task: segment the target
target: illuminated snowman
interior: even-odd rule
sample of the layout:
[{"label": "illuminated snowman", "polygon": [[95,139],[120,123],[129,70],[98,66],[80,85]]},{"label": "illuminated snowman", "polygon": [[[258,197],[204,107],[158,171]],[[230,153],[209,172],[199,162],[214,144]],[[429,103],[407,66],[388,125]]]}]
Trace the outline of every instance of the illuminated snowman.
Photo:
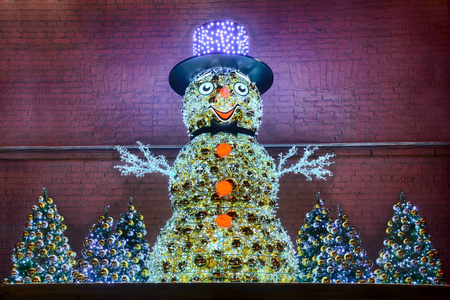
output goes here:
[{"label": "illuminated snowman", "polygon": [[332,173],[322,167],[330,165],[330,154],[311,161],[306,159],[315,149],[307,148],[304,157],[296,164],[286,169],[282,167],[287,159],[297,152],[293,147],[286,156],[281,155],[278,168],[262,145],[257,143],[256,134],[261,123],[262,107],[260,95],[269,89],[273,81],[273,74],[269,67],[260,61],[248,56],[248,37],[244,27],[228,21],[207,23],[196,30],[194,36],[194,56],[180,63],[172,69],[169,78],[170,85],[178,94],[183,95],[183,118],[192,139],[179,153],[171,167],[163,156],[153,156],[147,147],[140,144],[146,159],[142,160],[125,149],[118,147],[126,166],[116,166],[126,175],[133,173],[138,176],[157,171],[168,175],[173,214],[162,229],[154,246],[150,265],[153,282],[295,282],[297,267],[297,260],[292,242],[276,216],[278,182],[281,175],[288,172],[301,172],[310,180],[312,175],[321,178]]}]

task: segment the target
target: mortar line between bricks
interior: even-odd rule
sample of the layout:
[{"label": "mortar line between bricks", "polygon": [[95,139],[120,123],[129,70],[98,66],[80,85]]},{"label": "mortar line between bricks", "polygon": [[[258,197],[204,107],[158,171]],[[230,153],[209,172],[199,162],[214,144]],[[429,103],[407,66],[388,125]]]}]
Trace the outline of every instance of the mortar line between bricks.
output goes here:
[{"label": "mortar line between bricks", "polygon": [[[450,147],[450,142],[364,142],[360,142],[356,143],[317,143],[267,144],[262,144],[265,148],[270,149],[274,148],[277,149],[297,147],[298,148],[304,148],[308,146],[323,148],[348,148],[371,149],[407,149],[431,147]],[[116,146],[108,145],[93,145],[89,146],[0,146],[0,152],[46,152],[85,151],[116,151]],[[185,145],[149,145],[149,150],[179,150]],[[140,146],[134,145],[123,145],[122,147],[132,150],[138,150]]]}]

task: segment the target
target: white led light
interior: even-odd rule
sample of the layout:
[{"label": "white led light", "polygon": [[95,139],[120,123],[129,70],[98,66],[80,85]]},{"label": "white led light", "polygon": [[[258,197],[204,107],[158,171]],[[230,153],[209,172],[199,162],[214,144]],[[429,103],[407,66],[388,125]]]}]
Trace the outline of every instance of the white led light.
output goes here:
[{"label": "white led light", "polygon": [[194,56],[199,56],[209,54],[225,53],[230,54],[230,53],[243,55],[247,55],[249,49],[247,32],[244,27],[236,24],[230,21],[218,22],[217,21],[202,25],[194,31],[193,44],[193,52]]}]

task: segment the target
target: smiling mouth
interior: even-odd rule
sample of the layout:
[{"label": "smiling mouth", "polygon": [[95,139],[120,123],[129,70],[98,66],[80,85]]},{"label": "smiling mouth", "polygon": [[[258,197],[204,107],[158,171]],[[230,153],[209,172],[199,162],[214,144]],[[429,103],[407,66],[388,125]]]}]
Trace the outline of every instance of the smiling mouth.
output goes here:
[{"label": "smiling mouth", "polygon": [[212,106],[209,107],[214,111],[214,112],[218,118],[222,121],[228,121],[233,115],[236,109],[239,105],[240,104],[236,104],[232,109],[226,112],[223,112],[218,110]]}]

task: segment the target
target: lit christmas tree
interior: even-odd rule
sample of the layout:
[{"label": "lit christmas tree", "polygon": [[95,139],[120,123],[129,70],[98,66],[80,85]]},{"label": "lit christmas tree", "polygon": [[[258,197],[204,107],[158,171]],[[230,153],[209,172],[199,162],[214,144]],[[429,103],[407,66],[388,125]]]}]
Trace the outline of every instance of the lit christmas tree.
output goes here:
[{"label": "lit christmas tree", "polygon": [[329,225],[331,225],[333,220],[330,214],[330,210],[324,206],[324,201],[320,197],[320,194],[317,195],[317,202],[312,211],[306,214],[305,222],[298,232],[297,243],[297,247],[299,258],[299,265],[298,282],[320,282],[322,278],[313,275],[313,270],[318,267],[318,257],[321,257],[325,246],[323,241],[328,233],[327,229]]},{"label": "lit christmas tree", "polygon": [[321,273],[325,275],[321,279],[322,282],[342,283],[362,283],[375,282],[371,272],[373,264],[367,255],[367,251],[363,248],[361,240],[354,226],[350,225],[347,215],[343,214],[339,204],[338,209],[339,216],[332,224],[327,227],[328,234],[324,239],[325,246],[322,250],[323,254],[317,258],[324,263],[319,264]]},{"label": "lit christmas tree", "polygon": [[131,198],[130,200],[127,213],[121,215],[116,225],[116,230],[118,237],[118,241],[122,243],[127,252],[131,253],[131,269],[129,273],[135,282],[147,282],[150,277],[149,267],[150,249],[150,244],[143,238],[147,233],[144,222],[144,216],[136,211]]},{"label": "lit christmas tree", "polygon": [[57,206],[53,203],[53,199],[48,197],[45,188],[42,195],[38,199],[38,204],[32,206],[32,213],[28,216],[28,220],[20,242],[16,244],[12,258],[11,276],[3,281],[6,283],[65,283],[72,282],[72,268],[75,263],[75,254],[71,249],[68,243],[68,238],[63,235],[67,227],[63,224],[64,218],[58,211]]},{"label": "lit christmas tree", "polygon": [[388,228],[385,230],[388,235],[383,242],[384,247],[382,248],[376,261],[377,265],[381,267],[374,272],[377,276],[377,282],[382,283],[423,284],[445,284],[441,261],[439,260],[437,251],[431,243],[429,235],[425,227],[426,223],[425,219],[419,216],[417,208],[409,201],[405,200],[403,193],[400,193],[400,201],[393,206],[394,211],[394,215],[388,223]]},{"label": "lit christmas tree", "polygon": [[178,94],[183,95],[183,119],[192,139],[180,152],[171,167],[164,157],[151,154],[148,147],[139,143],[145,160],[118,146],[122,159],[128,165],[118,167],[124,175],[132,174],[142,176],[148,173],[157,172],[168,175],[173,213],[160,233],[154,247],[150,263],[153,282],[296,282],[297,262],[293,244],[276,215],[278,184],[281,175],[291,172],[304,174],[309,181],[314,177],[321,179],[332,174],[326,169],[332,154],[310,159],[316,149],[308,147],[300,161],[287,168],[283,167],[287,160],[296,154],[296,148],[292,148],[285,156],[281,155],[278,167],[264,148],[256,140],[256,134],[260,126],[262,115],[261,95],[269,89],[273,81],[273,74],[269,67],[260,61],[246,55],[248,51],[248,35],[243,27],[230,21],[208,23],[197,29],[194,35],[194,57],[183,61],[173,68],[169,76],[169,83]]},{"label": "lit christmas tree", "polygon": [[90,232],[84,242],[84,247],[82,251],[82,259],[77,260],[79,268],[75,275],[76,282],[100,283],[125,282],[133,281],[133,278],[129,276],[128,272],[130,271],[129,260],[131,253],[126,251],[123,245],[118,239],[117,235],[113,231],[113,218],[107,216],[107,208],[106,206],[104,215],[99,217],[98,222],[90,227]]}]

